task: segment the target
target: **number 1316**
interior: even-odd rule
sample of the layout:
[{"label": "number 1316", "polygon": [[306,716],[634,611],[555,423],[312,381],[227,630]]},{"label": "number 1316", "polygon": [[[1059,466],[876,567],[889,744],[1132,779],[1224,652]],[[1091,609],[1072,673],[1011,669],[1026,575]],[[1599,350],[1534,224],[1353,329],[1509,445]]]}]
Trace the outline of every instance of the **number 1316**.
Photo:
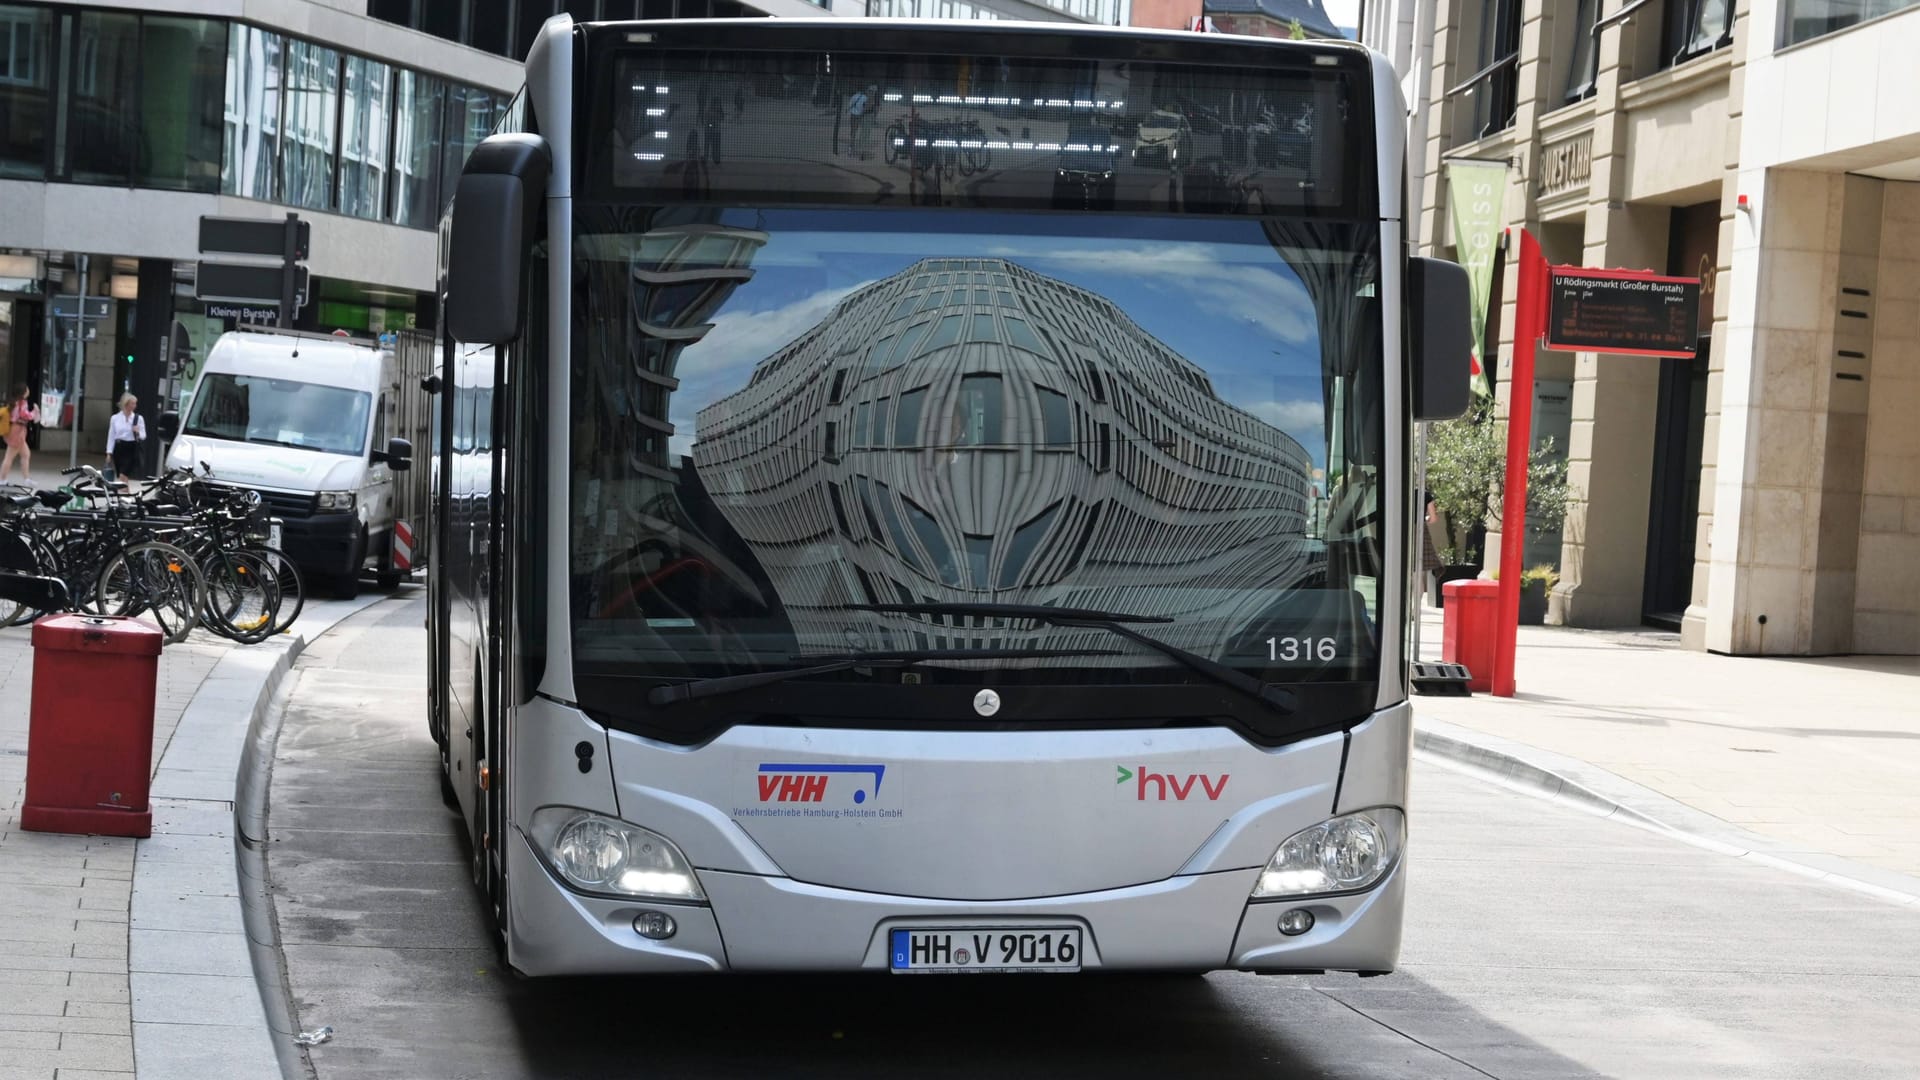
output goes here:
[{"label": "number 1316", "polygon": [[1329,637],[1313,638],[1309,637],[1271,637],[1265,640],[1269,648],[1269,661],[1291,662],[1305,660],[1332,661],[1336,659],[1337,653],[1335,638]]}]

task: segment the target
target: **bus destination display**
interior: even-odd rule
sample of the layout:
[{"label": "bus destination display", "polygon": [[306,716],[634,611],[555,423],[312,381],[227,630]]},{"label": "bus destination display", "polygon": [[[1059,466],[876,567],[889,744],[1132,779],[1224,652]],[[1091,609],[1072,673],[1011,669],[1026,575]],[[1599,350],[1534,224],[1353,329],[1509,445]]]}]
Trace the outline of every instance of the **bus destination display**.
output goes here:
[{"label": "bus destination display", "polygon": [[1653,275],[1634,271],[1585,269],[1565,266],[1550,268],[1547,348],[1565,351],[1589,351],[1657,356],[1691,357],[1695,354],[1700,287],[1697,279]]}]

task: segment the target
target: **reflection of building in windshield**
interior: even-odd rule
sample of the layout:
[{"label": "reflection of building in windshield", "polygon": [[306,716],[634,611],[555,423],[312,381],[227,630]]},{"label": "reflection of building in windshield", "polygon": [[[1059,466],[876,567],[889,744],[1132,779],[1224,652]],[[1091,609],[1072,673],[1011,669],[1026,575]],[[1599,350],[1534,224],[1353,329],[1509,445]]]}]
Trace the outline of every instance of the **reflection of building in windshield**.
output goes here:
[{"label": "reflection of building in windshield", "polygon": [[680,354],[713,328],[706,320],[724,305],[735,289],[753,278],[749,262],[768,238],[764,232],[700,223],[653,225],[634,246],[626,235],[588,236],[582,243],[606,243],[617,258],[602,258],[603,253],[589,250],[582,254],[606,272],[593,274],[585,287],[596,295],[592,310],[619,313],[620,317],[590,322],[589,335],[607,335],[610,340],[595,341],[592,347],[629,355],[619,385],[596,387],[587,400],[604,403],[591,428],[577,436],[591,440],[597,452],[623,456],[637,474],[674,482],[668,444],[675,431],[668,419],[670,397],[680,384],[675,372]]},{"label": "reflection of building in windshield", "polygon": [[[846,648],[848,627],[875,622],[828,609],[850,604],[943,601],[1042,603],[1174,616],[1180,625],[1149,629],[1164,640],[1216,653],[1284,588],[1305,583],[1320,564],[1306,538],[1311,461],[1297,440],[1218,397],[1206,372],[1157,341],[1104,297],[998,259],[930,259],[847,297],[818,325],[757,365],[747,387],[699,411],[693,465],[728,523],[754,551],[792,619],[802,647]],[[888,617],[896,646],[961,647],[1014,637],[1003,627],[949,625],[917,616]],[[1042,628],[1047,645],[1113,647],[1099,631]]]}]

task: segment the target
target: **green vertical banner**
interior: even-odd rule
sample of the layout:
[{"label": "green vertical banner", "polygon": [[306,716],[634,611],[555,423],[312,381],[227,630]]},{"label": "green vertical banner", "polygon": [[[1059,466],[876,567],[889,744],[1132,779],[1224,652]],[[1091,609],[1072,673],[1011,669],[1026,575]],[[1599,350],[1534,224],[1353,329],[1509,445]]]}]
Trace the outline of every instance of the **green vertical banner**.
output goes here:
[{"label": "green vertical banner", "polygon": [[1486,351],[1489,308],[1500,233],[1503,228],[1503,208],[1507,169],[1505,162],[1457,160],[1448,163],[1449,195],[1457,260],[1469,272],[1474,350],[1471,379],[1474,393],[1484,396],[1492,392],[1483,361]]}]

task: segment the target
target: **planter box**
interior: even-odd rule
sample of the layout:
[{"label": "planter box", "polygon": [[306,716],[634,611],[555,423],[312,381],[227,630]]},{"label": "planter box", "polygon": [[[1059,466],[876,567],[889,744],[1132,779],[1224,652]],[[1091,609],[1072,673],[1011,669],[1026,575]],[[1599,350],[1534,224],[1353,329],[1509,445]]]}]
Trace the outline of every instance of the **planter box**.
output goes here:
[{"label": "planter box", "polygon": [[1542,585],[1522,586],[1519,598],[1518,611],[1518,624],[1523,625],[1537,626],[1543,625],[1548,608],[1548,597],[1546,588]]}]

